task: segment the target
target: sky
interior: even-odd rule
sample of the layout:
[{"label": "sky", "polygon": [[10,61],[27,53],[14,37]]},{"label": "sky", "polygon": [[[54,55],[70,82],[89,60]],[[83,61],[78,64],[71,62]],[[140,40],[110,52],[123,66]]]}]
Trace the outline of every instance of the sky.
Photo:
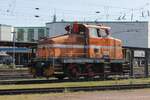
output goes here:
[{"label": "sky", "polygon": [[[150,18],[150,1],[148,0],[0,0],[0,24],[5,24],[15,26],[43,26],[48,22],[52,22],[54,14],[56,14],[57,18],[57,22],[62,20],[67,21],[138,21],[148,21]],[[40,17],[35,17],[35,16],[39,16]]]}]

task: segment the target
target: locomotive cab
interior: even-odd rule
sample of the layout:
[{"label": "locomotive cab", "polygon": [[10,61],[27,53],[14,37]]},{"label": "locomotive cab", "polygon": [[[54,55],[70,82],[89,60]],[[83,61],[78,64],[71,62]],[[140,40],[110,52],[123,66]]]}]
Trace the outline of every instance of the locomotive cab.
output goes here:
[{"label": "locomotive cab", "polygon": [[97,37],[106,37],[110,35],[110,31],[109,33],[110,27],[108,27],[100,25],[97,26],[84,24],[78,24],[76,23],[71,26],[71,25],[66,26],[65,29],[69,35],[70,34],[83,35],[89,35],[90,38],[92,36]]}]

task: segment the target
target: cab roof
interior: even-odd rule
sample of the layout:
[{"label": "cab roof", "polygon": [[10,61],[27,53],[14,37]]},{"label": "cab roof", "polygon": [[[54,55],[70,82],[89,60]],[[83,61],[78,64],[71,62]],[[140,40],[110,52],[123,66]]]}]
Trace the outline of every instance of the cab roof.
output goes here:
[{"label": "cab roof", "polygon": [[112,28],[104,25],[93,25],[85,24],[81,24],[88,28],[93,28],[102,29],[106,29],[110,30]]}]

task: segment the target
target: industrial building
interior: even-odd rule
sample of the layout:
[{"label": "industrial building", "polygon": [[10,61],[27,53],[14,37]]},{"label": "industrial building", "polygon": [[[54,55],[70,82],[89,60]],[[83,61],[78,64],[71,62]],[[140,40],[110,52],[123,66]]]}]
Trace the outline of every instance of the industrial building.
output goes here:
[{"label": "industrial building", "polygon": [[[31,59],[32,58],[35,56],[35,53],[33,49],[34,47],[36,48],[37,43],[33,41],[38,40],[38,38],[43,37],[46,35],[45,27],[37,27],[39,28],[32,27],[28,28],[30,27],[23,27],[25,28],[19,27],[20,28],[15,28],[10,25],[4,25],[0,24],[0,52],[4,52],[11,56],[11,57],[15,58],[15,64],[18,65],[24,65],[28,63]],[[23,33],[20,32],[24,31],[23,32]]]},{"label": "industrial building", "polygon": [[16,41],[27,42],[34,42],[40,39],[41,38],[42,38],[47,36],[47,31],[46,27],[15,27],[14,30],[15,28],[16,36]]},{"label": "industrial building", "polygon": [[[133,22],[112,22],[106,21],[108,22],[80,22],[78,23],[94,24],[103,24],[111,27],[111,31],[110,31],[112,36],[120,39],[123,41],[123,46],[136,47],[150,48],[150,26],[149,28],[150,23],[146,21],[142,21],[138,22],[139,21]],[[73,22],[49,22],[51,23],[46,23],[46,26],[49,31],[49,35],[50,37],[66,33],[65,30],[65,26],[69,24],[73,24]]]}]

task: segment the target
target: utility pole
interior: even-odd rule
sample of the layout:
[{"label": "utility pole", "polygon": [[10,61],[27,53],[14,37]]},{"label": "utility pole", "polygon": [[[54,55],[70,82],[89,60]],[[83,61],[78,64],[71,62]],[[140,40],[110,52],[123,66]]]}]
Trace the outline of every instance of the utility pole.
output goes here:
[{"label": "utility pole", "polygon": [[[102,13],[99,11],[94,12],[97,14],[98,14]],[[96,17],[96,20],[95,21],[97,22],[99,18],[99,14],[97,19]]]},{"label": "utility pole", "polygon": [[56,22],[57,21],[56,10],[55,8],[54,10],[53,21],[54,22]]},{"label": "utility pole", "polygon": [[53,17],[53,22],[56,22],[57,20],[56,14],[54,14]]},{"label": "utility pole", "polygon": [[104,6],[104,10],[106,15],[105,14],[106,17],[107,22],[109,18],[109,6]]},{"label": "utility pole", "polygon": [[17,67],[15,65],[15,51],[16,53],[15,48],[16,36],[16,32],[14,31],[12,32],[13,36],[13,68]]},{"label": "utility pole", "polygon": [[132,7],[131,19],[132,22],[133,20],[133,9]]}]

